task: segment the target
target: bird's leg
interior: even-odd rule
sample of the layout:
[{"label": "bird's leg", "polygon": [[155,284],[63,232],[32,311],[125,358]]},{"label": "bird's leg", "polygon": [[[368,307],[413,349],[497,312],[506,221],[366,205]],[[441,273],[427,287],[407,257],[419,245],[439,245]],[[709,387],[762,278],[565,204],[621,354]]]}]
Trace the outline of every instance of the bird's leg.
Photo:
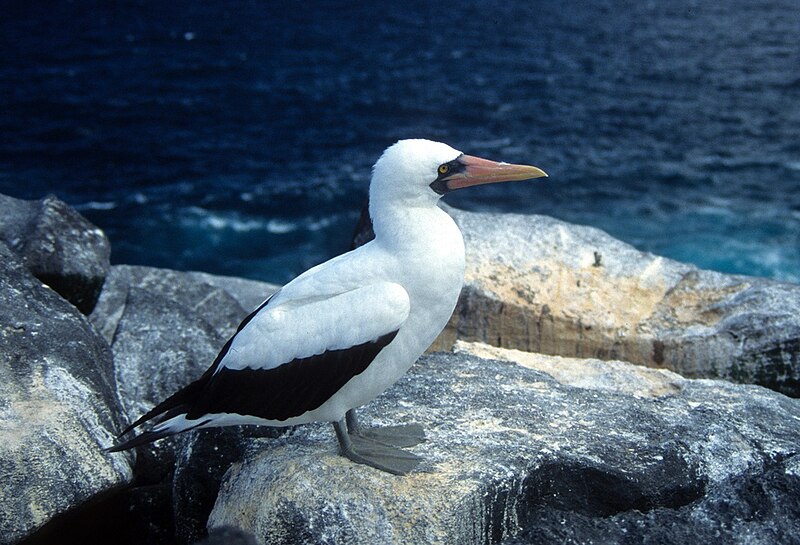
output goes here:
[{"label": "bird's leg", "polygon": [[354,462],[367,465],[377,469],[397,475],[405,475],[414,469],[420,462],[422,458],[401,449],[388,445],[357,435],[352,435],[347,432],[346,418],[333,423],[342,454]]},{"label": "bird's leg", "polygon": [[355,409],[351,409],[346,412],[345,416],[347,427],[348,433],[353,434],[359,434],[361,430],[360,424],[357,417]]},{"label": "bird's leg", "polygon": [[351,436],[358,436],[369,439],[388,445],[402,448],[414,446],[426,440],[424,430],[421,425],[414,423],[409,424],[380,427],[366,428],[361,427],[356,414],[355,409],[350,409],[346,414],[347,430]]}]

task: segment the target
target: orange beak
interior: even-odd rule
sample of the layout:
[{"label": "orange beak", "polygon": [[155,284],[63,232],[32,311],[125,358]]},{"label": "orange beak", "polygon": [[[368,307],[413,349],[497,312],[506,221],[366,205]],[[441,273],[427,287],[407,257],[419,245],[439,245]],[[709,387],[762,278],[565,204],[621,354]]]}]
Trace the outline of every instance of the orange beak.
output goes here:
[{"label": "orange beak", "polygon": [[544,171],[534,166],[511,164],[500,162],[496,162],[468,155],[463,155],[456,160],[464,166],[453,174],[442,179],[448,191],[476,185],[500,182],[528,180],[548,176]]}]

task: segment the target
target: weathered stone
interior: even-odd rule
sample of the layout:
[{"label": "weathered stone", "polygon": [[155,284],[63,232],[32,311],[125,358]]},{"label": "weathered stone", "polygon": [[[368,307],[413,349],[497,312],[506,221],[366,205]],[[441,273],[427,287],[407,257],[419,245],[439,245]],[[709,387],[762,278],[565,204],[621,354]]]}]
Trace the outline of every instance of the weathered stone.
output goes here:
[{"label": "weathered stone", "polygon": [[[212,362],[225,342],[247,314],[278,287],[266,283],[194,272],[184,272],[136,266],[113,266],[110,271],[97,305],[90,319],[111,345],[119,396],[125,410],[127,422],[133,421],[156,404],[201,375]],[[169,520],[183,543],[192,542],[205,534],[205,523],[216,496],[226,460],[238,452],[236,440],[224,440],[231,435],[227,429],[208,432],[221,441],[216,442],[205,439],[205,434],[181,436],[138,448],[133,487],[126,493],[132,506],[141,505],[141,497],[162,501],[160,511],[169,515]],[[142,537],[152,542],[160,537],[160,530]],[[176,455],[182,460],[179,472],[173,471]],[[179,515],[173,524],[172,512]],[[125,510],[124,500],[118,504]]]},{"label": "weathered stone", "polygon": [[110,245],[104,233],[89,222],[67,204],[52,195],[38,201],[24,201],[0,194],[0,239],[10,247],[33,275],[49,286],[78,308],[83,314],[88,314],[94,307],[110,264]]},{"label": "weathered stone", "polygon": [[273,284],[259,281],[236,277],[214,275],[201,272],[189,271],[184,273],[188,279],[206,284],[221,289],[237,301],[240,307],[248,313],[260,306],[272,293],[278,290],[280,286]]},{"label": "weathered stone", "polygon": [[223,477],[231,464],[241,459],[252,446],[252,438],[277,437],[286,432],[286,428],[275,428],[256,426],[214,428],[195,433],[190,433],[179,436],[176,452],[175,469],[172,485],[175,533],[179,544],[187,544],[192,543],[208,534],[207,527],[208,518],[214,506]]},{"label": "weathered stone", "polygon": [[60,514],[75,509],[97,494],[122,485],[131,479],[131,468],[124,456],[107,454],[102,450],[109,445],[121,423],[119,406],[111,373],[111,354],[107,344],[76,309],[53,291],[31,275],[10,249],[0,242],[0,408],[0,474],[4,477],[0,493],[0,544],[16,543],[29,536]]},{"label": "weathered stone", "polygon": [[[515,536],[569,535],[561,521],[581,521],[580,542],[611,542],[640,523],[645,527],[655,521],[686,524],[670,531],[689,537],[672,543],[695,543],[694,536],[720,535],[722,543],[760,543],[746,536],[772,536],[777,543],[799,534],[796,488],[800,483],[797,448],[800,437],[800,403],[764,388],[706,380],[688,380],[666,371],[643,370],[620,362],[592,362],[594,381],[564,368],[565,359],[540,357],[539,372],[515,363],[481,359],[463,352],[488,348],[459,346],[460,354],[433,354],[424,357],[398,384],[363,410],[363,421],[381,425],[411,421],[425,425],[429,440],[411,450],[426,458],[419,472],[400,478],[349,461],[339,455],[329,424],[303,426],[279,439],[254,440],[251,450],[227,472],[208,526],[236,526],[254,534],[260,543],[497,543]],[[624,376],[635,377],[638,387],[616,387]],[[769,499],[767,510],[753,512],[761,497]],[[792,500],[792,504],[777,509],[775,502]]]},{"label": "weathered stone", "polygon": [[800,482],[800,456],[768,461],[759,471],[748,473],[732,479],[723,486],[714,487],[696,504],[674,509],[657,508],[643,512],[632,510],[605,517],[593,516],[589,513],[564,509],[557,505],[544,505],[531,514],[537,523],[529,526],[519,537],[506,540],[503,545],[548,545],[554,543],[583,543],[683,545],[701,543],[759,545],[800,543],[800,504],[797,498],[797,487]]},{"label": "weathered stone", "polygon": [[532,352],[573,357],[617,360],[670,369],[688,377],[724,378],[742,382],[754,382],[796,397],[800,392],[800,286],[751,277],[728,275],[709,271],[639,251],[595,228],[572,225],[544,216],[470,213],[448,208],[464,233],[467,255],[466,283],[453,318],[433,348],[448,349],[457,338]]},{"label": "weathered stone", "polygon": [[468,354],[487,359],[496,359],[515,362],[527,368],[547,373],[562,384],[588,389],[596,389],[627,394],[640,397],[657,397],[678,393],[685,379],[676,373],[663,369],[655,369],[613,360],[583,359],[546,355],[496,347],[488,344],[474,342],[456,341],[452,351],[457,354]]}]

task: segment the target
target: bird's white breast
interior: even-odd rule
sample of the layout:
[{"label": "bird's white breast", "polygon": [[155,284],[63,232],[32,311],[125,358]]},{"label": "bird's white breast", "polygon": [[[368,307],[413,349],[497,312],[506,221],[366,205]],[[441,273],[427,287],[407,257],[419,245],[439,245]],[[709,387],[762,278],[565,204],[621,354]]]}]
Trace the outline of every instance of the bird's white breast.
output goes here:
[{"label": "bird's white breast", "polygon": [[377,396],[399,379],[431,344],[446,325],[455,307],[463,284],[464,272],[464,245],[462,236],[454,221],[444,212],[437,207],[410,211],[410,217],[403,222],[400,236],[380,237],[371,243],[372,247],[365,258],[392,255],[393,263],[382,271],[387,280],[403,286],[409,295],[410,311],[395,340],[383,350],[365,372],[351,380],[340,393],[354,407],[363,404]]}]

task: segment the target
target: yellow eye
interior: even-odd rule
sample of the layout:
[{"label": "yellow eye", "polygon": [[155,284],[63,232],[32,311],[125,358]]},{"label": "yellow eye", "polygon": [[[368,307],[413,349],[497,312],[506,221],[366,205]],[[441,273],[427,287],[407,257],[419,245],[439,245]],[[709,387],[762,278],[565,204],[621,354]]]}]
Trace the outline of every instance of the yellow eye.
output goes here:
[{"label": "yellow eye", "polygon": [[445,164],[444,164],[440,166],[439,165],[438,170],[439,174],[442,175],[446,174],[449,170],[449,166]]}]

